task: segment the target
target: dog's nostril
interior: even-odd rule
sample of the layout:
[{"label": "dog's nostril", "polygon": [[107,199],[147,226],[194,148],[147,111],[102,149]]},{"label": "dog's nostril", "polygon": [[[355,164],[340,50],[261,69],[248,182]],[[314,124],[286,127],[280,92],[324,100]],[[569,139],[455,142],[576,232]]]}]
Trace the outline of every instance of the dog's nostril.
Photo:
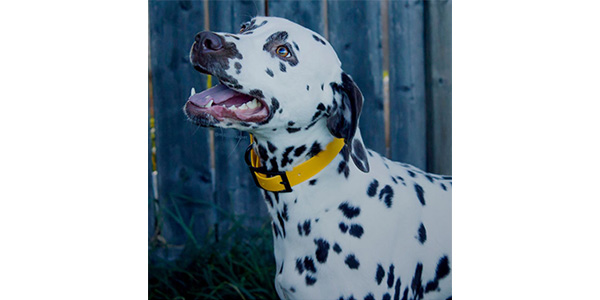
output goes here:
[{"label": "dog's nostril", "polygon": [[201,51],[205,50],[209,50],[214,51],[221,50],[223,47],[222,41],[220,37],[214,33],[205,31],[206,32],[202,32],[198,33],[195,37],[195,40],[197,44],[201,45]]}]

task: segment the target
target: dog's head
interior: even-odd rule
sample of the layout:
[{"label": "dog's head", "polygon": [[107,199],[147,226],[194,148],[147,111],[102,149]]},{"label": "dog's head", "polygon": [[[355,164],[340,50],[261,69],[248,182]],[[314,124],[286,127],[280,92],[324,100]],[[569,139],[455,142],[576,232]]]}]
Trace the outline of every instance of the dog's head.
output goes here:
[{"label": "dog's head", "polygon": [[356,131],[363,101],[361,92],[349,76],[342,71],[340,61],[331,45],[319,34],[285,19],[273,17],[257,17],[241,26],[240,32],[236,34],[208,32],[197,33],[190,52],[190,60],[195,69],[203,73],[212,75],[221,83],[200,93],[192,94],[184,107],[184,111],[190,120],[202,126],[233,128],[254,133],[265,133],[277,130],[287,130],[290,134],[316,126],[326,126],[332,135],[339,138],[344,138],[349,147]]}]

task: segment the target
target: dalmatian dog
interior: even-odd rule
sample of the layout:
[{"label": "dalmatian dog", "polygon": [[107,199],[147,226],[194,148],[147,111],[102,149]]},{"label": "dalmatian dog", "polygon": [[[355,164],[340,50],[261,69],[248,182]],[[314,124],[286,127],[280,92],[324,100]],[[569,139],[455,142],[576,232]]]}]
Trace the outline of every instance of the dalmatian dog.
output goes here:
[{"label": "dalmatian dog", "polygon": [[275,286],[280,299],[451,299],[451,194],[452,186],[451,177],[426,173],[411,165],[395,162],[365,148],[358,125],[364,97],[352,78],[342,70],[340,61],[331,45],[319,34],[285,19],[273,17],[257,17],[242,25],[238,34],[207,32],[197,33],[189,57],[194,68],[203,73],[213,75],[221,84],[199,93],[193,92],[184,107],[185,114],[195,124],[208,127],[233,128],[250,133],[254,137],[250,149],[258,158],[260,166],[266,173],[289,171],[321,153],[336,139],[343,139],[343,145],[330,162],[313,176],[282,191],[262,190],[272,221],[276,267]]}]

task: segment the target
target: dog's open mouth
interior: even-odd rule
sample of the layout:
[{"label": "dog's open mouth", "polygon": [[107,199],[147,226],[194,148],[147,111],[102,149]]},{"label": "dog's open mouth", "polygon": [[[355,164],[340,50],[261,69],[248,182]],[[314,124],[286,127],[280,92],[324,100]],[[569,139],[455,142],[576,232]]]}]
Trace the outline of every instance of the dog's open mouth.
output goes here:
[{"label": "dog's open mouth", "polygon": [[209,115],[220,121],[227,119],[235,120],[245,122],[260,122],[265,120],[268,116],[269,111],[267,106],[262,99],[258,99],[252,96],[240,93],[229,88],[222,84],[218,85],[198,93],[192,88],[191,94],[185,106],[185,110],[188,115],[193,118],[201,118]]}]

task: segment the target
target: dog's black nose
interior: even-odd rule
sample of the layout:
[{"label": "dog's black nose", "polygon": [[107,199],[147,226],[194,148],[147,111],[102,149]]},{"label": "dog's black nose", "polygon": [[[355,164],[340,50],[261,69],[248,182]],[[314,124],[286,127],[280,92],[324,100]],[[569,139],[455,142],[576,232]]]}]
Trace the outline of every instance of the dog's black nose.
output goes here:
[{"label": "dog's black nose", "polygon": [[198,33],[195,37],[196,42],[194,46],[196,46],[196,50],[201,52],[218,51],[223,49],[223,45],[222,38],[211,32],[206,31]]}]

